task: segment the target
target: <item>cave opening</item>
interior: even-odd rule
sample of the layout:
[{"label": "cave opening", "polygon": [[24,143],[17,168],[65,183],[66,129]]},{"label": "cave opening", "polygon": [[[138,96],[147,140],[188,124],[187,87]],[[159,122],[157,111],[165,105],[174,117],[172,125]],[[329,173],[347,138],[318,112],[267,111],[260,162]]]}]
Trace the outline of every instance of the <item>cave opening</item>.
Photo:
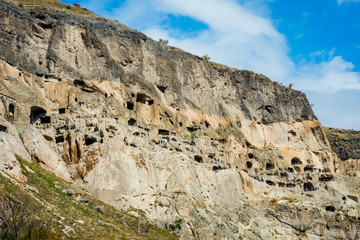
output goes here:
[{"label": "cave opening", "polygon": [[51,123],[51,117],[49,116],[43,116],[45,117],[40,117],[40,123],[43,124],[47,124]]},{"label": "cave opening", "polygon": [[0,125],[0,132],[6,132],[7,128],[6,126]]},{"label": "cave opening", "polygon": [[252,162],[248,161],[246,163],[247,168],[250,169],[251,169],[253,165]]},{"label": "cave opening", "polygon": [[45,109],[44,109],[40,107],[34,106],[32,107],[31,108],[30,119],[30,123],[34,123],[35,122],[40,118],[45,117],[45,116],[47,112]]},{"label": "cave opening", "polygon": [[286,186],[288,188],[294,188],[296,185],[293,183],[287,183]]},{"label": "cave opening", "polygon": [[84,88],[86,87],[86,83],[82,80],[74,80],[73,84],[75,85],[73,86]]},{"label": "cave opening", "polygon": [[276,186],[276,185],[273,181],[267,180],[266,183],[270,186]]},{"label": "cave opening", "polygon": [[158,134],[161,135],[168,135],[171,133],[167,130],[163,129],[158,129]]},{"label": "cave opening", "polygon": [[314,191],[315,190],[313,184],[309,182],[305,183],[304,182],[303,189],[305,192],[311,191]]},{"label": "cave opening", "polygon": [[167,86],[165,86],[157,85],[157,87],[162,93],[166,93],[165,92],[167,88]]},{"label": "cave opening", "polygon": [[134,110],[134,103],[130,101],[128,101],[127,104],[127,109],[130,110]]},{"label": "cave opening", "polygon": [[267,163],[266,166],[266,170],[273,170],[275,168],[274,164],[270,163]]},{"label": "cave opening", "polygon": [[59,114],[65,114],[66,113],[66,109],[64,108],[59,108],[58,110]]},{"label": "cave opening", "polygon": [[145,95],[147,94],[137,93],[136,100],[136,102],[141,102],[139,103],[151,105],[154,104],[154,100],[152,100],[149,96]]},{"label": "cave opening", "polygon": [[65,141],[64,136],[62,135],[58,136],[56,136],[55,139],[56,143],[60,143]]},{"label": "cave opening", "polygon": [[199,163],[203,163],[203,159],[202,156],[198,155],[195,155],[194,158],[195,161]]},{"label": "cave opening", "polygon": [[94,137],[86,135],[85,138],[85,145],[89,146],[90,145],[91,145],[96,142],[97,142],[97,139]]},{"label": "cave opening", "polygon": [[304,169],[304,171],[313,172],[313,167],[311,166],[306,166]]},{"label": "cave opening", "polygon": [[333,178],[333,176],[331,175],[320,175],[319,180],[321,182],[330,182]]},{"label": "cave opening", "polygon": [[224,169],[220,166],[213,166],[212,171],[215,171],[222,170]]},{"label": "cave opening", "polygon": [[333,206],[327,206],[326,205],[325,210],[331,212],[335,212],[335,207]]},{"label": "cave opening", "polygon": [[9,116],[13,117],[15,114],[15,108],[14,104],[9,104]]},{"label": "cave opening", "polygon": [[128,119],[128,125],[130,126],[134,126],[136,122],[137,121],[133,118],[132,117],[129,121]]},{"label": "cave opening", "polygon": [[294,165],[301,165],[302,163],[300,159],[296,157],[295,157],[291,160],[291,164]]}]

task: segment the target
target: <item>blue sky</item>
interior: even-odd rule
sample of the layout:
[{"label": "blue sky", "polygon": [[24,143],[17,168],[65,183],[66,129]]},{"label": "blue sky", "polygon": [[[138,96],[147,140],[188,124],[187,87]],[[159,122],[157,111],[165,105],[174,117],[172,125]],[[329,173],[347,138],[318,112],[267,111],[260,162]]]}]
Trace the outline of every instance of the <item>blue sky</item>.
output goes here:
[{"label": "blue sky", "polygon": [[160,38],[168,39],[170,45],[176,46],[200,56],[208,54],[214,61],[240,69],[247,69],[267,75],[274,81],[282,82],[285,86],[293,82],[294,89],[305,91],[315,112],[322,124],[327,126],[360,130],[360,76],[360,21],[358,17],[360,10],[360,0],[249,0],[91,0],[76,1],[66,0],[65,3],[72,4],[76,2],[96,13],[123,23],[146,34],[156,40]]}]

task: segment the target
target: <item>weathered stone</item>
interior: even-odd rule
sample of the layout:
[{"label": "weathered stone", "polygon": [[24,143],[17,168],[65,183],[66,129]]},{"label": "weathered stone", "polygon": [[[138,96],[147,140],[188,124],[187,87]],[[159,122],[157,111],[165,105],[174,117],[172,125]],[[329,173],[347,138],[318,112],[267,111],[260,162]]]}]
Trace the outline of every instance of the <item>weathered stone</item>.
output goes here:
[{"label": "weathered stone", "polygon": [[106,213],[104,208],[101,206],[95,206],[93,209],[98,212],[104,214]]},{"label": "weathered stone", "polygon": [[33,186],[27,185],[26,184],[26,189],[36,193],[39,193],[39,189]]},{"label": "weathered stone", "polygon": [[76,190],[74,189],[64,189],[61,191],[69,196],[72,196],[76,195]]},{"label": "weathered stone", "polygon": [[144,233],[150,232],[149,231],[149,227],[150,229],[149,223],[145,220],[141,220],[138,225],[139,225],[139,232]]},{"label": "weathered stone", "polygon": [[78,194],[75,196],[75,200],[82,203],[88,203],[89,201],[88,196],[85,194]]}]

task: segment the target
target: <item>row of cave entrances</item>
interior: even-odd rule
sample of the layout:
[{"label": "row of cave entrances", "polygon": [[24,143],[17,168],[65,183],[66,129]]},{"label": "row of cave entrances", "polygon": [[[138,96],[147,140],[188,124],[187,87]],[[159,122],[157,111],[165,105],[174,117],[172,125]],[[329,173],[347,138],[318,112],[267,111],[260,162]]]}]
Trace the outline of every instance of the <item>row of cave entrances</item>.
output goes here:
[{"label": "row of cave entrances", "polygon": [[[300,167],[296,166],[297,165],[301,165],[303,164],[301,160],[300,159],[296,157],[291,160],[291,165],[296,165],[292,168],[288,167],[288,172],[294,172],[294,169],[296,172],[300,172]],[[275,165],[271,163],[267,163],[265,169],[267,170],[271,170],[275,169]],[[307,165],[307,166],[304,167],[304,172],[313,172],[314,170],[312,166]],[[249,169],[251,169],[253,165],[254,164],[250,161],[247,161],[246,163],[246,167]],[[248,156],[249,159],[253,159],[254,158],[254,154],[253,153],[249,153]]]},{"label": "row of cave entrances", "polygon": [[[85,134],[84,139],[85,145],[88,146],[92,145],[92,144],[97,142],[97,138],[92,136],[86,135]],[[55,137],[55,142],[56,144],[65,142],[66,139],[70,144],[70,136],[67,136],[65,140],[65,137],[63,135],[59,135]],[[46,135],[44,135],[44,138],[49,141],[51,141],[54,139]],[[101,138],[100,143],[103,143],[103,141]]]},{"label": "row of cave entrances", "polygon": [[[30,118],[30,123],[34,123],[39,119],[40,119],[40,123],[43,124],[51,123],[51,117],[46,115],[47,113],[47,111],[43,108],[37,106],[33,106],[31,107]],[[59,108],[58,110],[59,114],[64,114],[66,113],[66,109],[64,108]]]},{"label": "row of cave entrances", "polygon": [[[137,93],[136,98],[136,102],[137,102],[148,105],[150,106],[154,104],[154,100],[149,97],[149,96],[145,94]],[[128,110],[134,110],[135,106],[135,105],[132,101],[128,101],[126,105]]]},{"label": "row of cave entrances", "polygon": [[[304,182],[303,189],[305,192],[314,191],[316,190],[312,183],[310,182],[306,182],[305,184]],[[292,183],[286,183],[286,184],[281,182],[279,183],[278,184],[279,188],[280,187],[295,188],[296,186],[296,184]],[[274,181],[267,180],[266,183],[267,184],[270,186],[276,186],[276,183],[272,182]]]}]

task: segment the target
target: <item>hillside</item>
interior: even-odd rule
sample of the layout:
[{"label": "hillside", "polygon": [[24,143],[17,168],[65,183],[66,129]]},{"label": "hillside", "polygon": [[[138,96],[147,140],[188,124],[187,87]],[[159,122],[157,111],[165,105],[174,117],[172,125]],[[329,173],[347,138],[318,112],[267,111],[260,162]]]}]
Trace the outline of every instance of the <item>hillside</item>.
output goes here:
[{"label": "hillside", "polygon": [[[19,200],[29,199],[29,203],[34,204],[38,211],[34,212],[36,216],[44,221],[48,228],[53,230],[60,239],[64,238],[77,239],[176,239],[174,236],[164,230],[149,225],[148,230],[138,223],[147,221],[144,215],[141,211],[132,210],[127,213],[119,211],[94,198],[84,190],[55,176],[54,174],[40,167],[36,161],[28,162],[16,156],[20,163],[22,172],[27,179],[26,183],[18,183],[1,171],[0,180],[1,185],[0,194],[4,196],[9,192],[15,198]],[[134,217],[132,211],[135,211],[139,217]]]},{"label": "hillside", "polygon": [[[147,238],[151,239],[172,238],[163,228],[182,239],[360,239],[359,166],[339,159],[332,150],[323,128],[313,112],[304,93],[280,85],[263,75],[246,70],[233,69],[220,64],[210,62],[175,47],[165,46],[141,33],[115,21],[103,18],[83,9],[73,8],[56,1],[22,0],[0,1],[0,127],[0,170],[9,177],[7,181],[20,183],[6,188],[5,192],[20,194],[27,192],[22,186],[34,186],[41,192],[37,195],[44,204],[53,204],[71,225],[57,222],[53,227],[65,239],[80,239]],[[76,189],[74,196],[85,194],[90,200],[88,206],[72,201],[74,197],[62,193],[64,189]],[[143,226],[145,220],[151,224],[149,233],[139,233],[139,224]],[[107,214],[94,211],[96,205],[101,205]],[[35,173],[24,171],[24,165],[32,168]],[[74,229],[65,235],[66,225]],[[77,225],[78,216],[85,223]]]}]

